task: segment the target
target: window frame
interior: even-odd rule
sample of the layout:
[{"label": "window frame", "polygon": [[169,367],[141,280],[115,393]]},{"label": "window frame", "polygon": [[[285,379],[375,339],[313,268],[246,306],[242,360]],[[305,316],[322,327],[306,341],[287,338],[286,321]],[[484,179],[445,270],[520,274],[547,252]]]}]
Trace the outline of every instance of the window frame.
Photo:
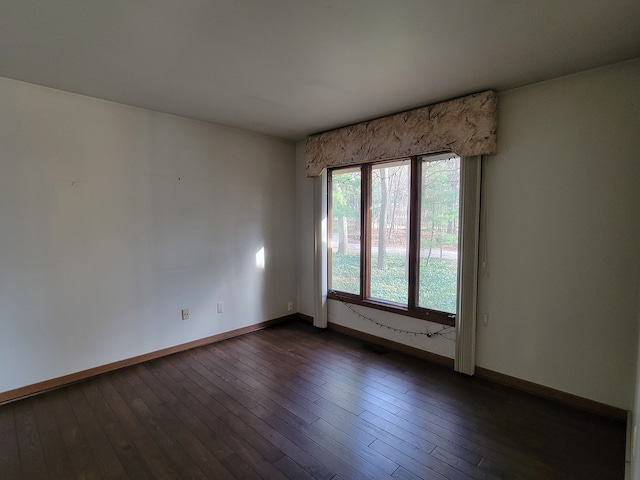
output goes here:
[{"label": "window frame", "polygon": [[[451,152],[441,152],[427,155],[416,155],[347,166],[327,169],[327,298],[433,322],[449,326],[455,326],[458,312],[450,313],[418,306],[420,230],[420,216],[422,169],[423,157],[428,156],[448,155],[459,156]],[[395,162],[410,158],[410,185],[408,279],[408,305],[399,304],[394,302],[370,298],[371,260],[371,239],[372,167]],[[361,177],[360,253],[360,294],[347,293],[331,289],[333,248],[332,241],[332,184],[333,172],[356,167],[360,167]],[[462,232],[462,188],[460,188],[458,214],[458,233]],[[459,311],[461,260],[459,243],[458,248],[458,284],[456,290]],[[460,176],[462,176],[462,157],[460,157]]]}]

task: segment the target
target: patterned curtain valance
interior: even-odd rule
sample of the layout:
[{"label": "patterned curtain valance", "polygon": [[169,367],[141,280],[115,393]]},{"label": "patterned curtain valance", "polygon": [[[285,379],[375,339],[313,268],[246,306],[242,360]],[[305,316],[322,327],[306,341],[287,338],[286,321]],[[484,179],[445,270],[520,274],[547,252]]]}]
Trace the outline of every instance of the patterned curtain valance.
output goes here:
[{"label": "patterned curtain valance", "polygon": [[415,155],[450,151],[462,157],[496,153],[497,101],[497,94],[491,90],[393,115],[326,132],[309,137],[306,142],[307,177],[318,176],[325,168],[351,165]]}]

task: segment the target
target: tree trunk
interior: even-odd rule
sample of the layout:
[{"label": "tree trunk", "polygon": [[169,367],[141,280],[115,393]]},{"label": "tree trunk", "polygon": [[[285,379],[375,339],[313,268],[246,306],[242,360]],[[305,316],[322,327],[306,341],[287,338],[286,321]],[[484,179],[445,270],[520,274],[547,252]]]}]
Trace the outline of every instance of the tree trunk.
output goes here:
[{"label": "tree trunk", "polygon": [[435,226],[435,222],[431,221],[431,228],[429,244],[429,249],[427,257],[425,262],[424,269],[426,273],[432,253],[434,238]]},{"label": "tree trunk", "polygon": [[341,216],[338,220],[338,231],[339,237],[338,254],[346,254],[348,246],[348,233],[347,216]]},{"label": "tree trunk", "polygon": [[392,180],[390,187],[394,188],[393,189],[393,203],[390,218],[389,227],[387,235],[387,239],[391,240],[395,224],[396,210],[400,195],[401,193],[399,176],[394,186]]},{"label": "tree trunk", "polygon": [[377,265],[378,269],[382,270],[386,269],[386,223],[387,201],[387,173],[386,168],[380,168],[381,192],[381,199],[379,219],[378,230],[378,258]]}]

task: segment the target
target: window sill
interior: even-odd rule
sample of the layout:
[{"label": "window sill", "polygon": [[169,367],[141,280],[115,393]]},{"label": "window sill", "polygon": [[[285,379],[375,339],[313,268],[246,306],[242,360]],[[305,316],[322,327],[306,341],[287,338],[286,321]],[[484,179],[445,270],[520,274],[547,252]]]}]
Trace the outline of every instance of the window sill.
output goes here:
[{"label": "window sill", "polygon": [[455,326],[455,316],[445,313],[437,311],[425,309],[416,309],[410,310],[408,307],[390,302],[385,302],[380,300],[368,299],[363,299],[355,295],[341,292],[337,293],[333,291],[329,291],[326,298],[343,302],[397,314],[448,326]]}]

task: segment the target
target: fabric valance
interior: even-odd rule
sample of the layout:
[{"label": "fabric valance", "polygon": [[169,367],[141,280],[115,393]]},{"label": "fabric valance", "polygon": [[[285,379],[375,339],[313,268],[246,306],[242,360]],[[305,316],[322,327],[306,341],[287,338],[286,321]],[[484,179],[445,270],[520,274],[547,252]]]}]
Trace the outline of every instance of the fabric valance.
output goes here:
[{"label": "fabric valance", "polygon": [[319,175],[325,168],[359,164],[414,155],[444,152],[450,151],[462,157],[491,154],[496,153],[497,101],[497,94],[491,90],[361,123],[314,135],[306,140],[306,164],[307,176],[312,177]]}]

